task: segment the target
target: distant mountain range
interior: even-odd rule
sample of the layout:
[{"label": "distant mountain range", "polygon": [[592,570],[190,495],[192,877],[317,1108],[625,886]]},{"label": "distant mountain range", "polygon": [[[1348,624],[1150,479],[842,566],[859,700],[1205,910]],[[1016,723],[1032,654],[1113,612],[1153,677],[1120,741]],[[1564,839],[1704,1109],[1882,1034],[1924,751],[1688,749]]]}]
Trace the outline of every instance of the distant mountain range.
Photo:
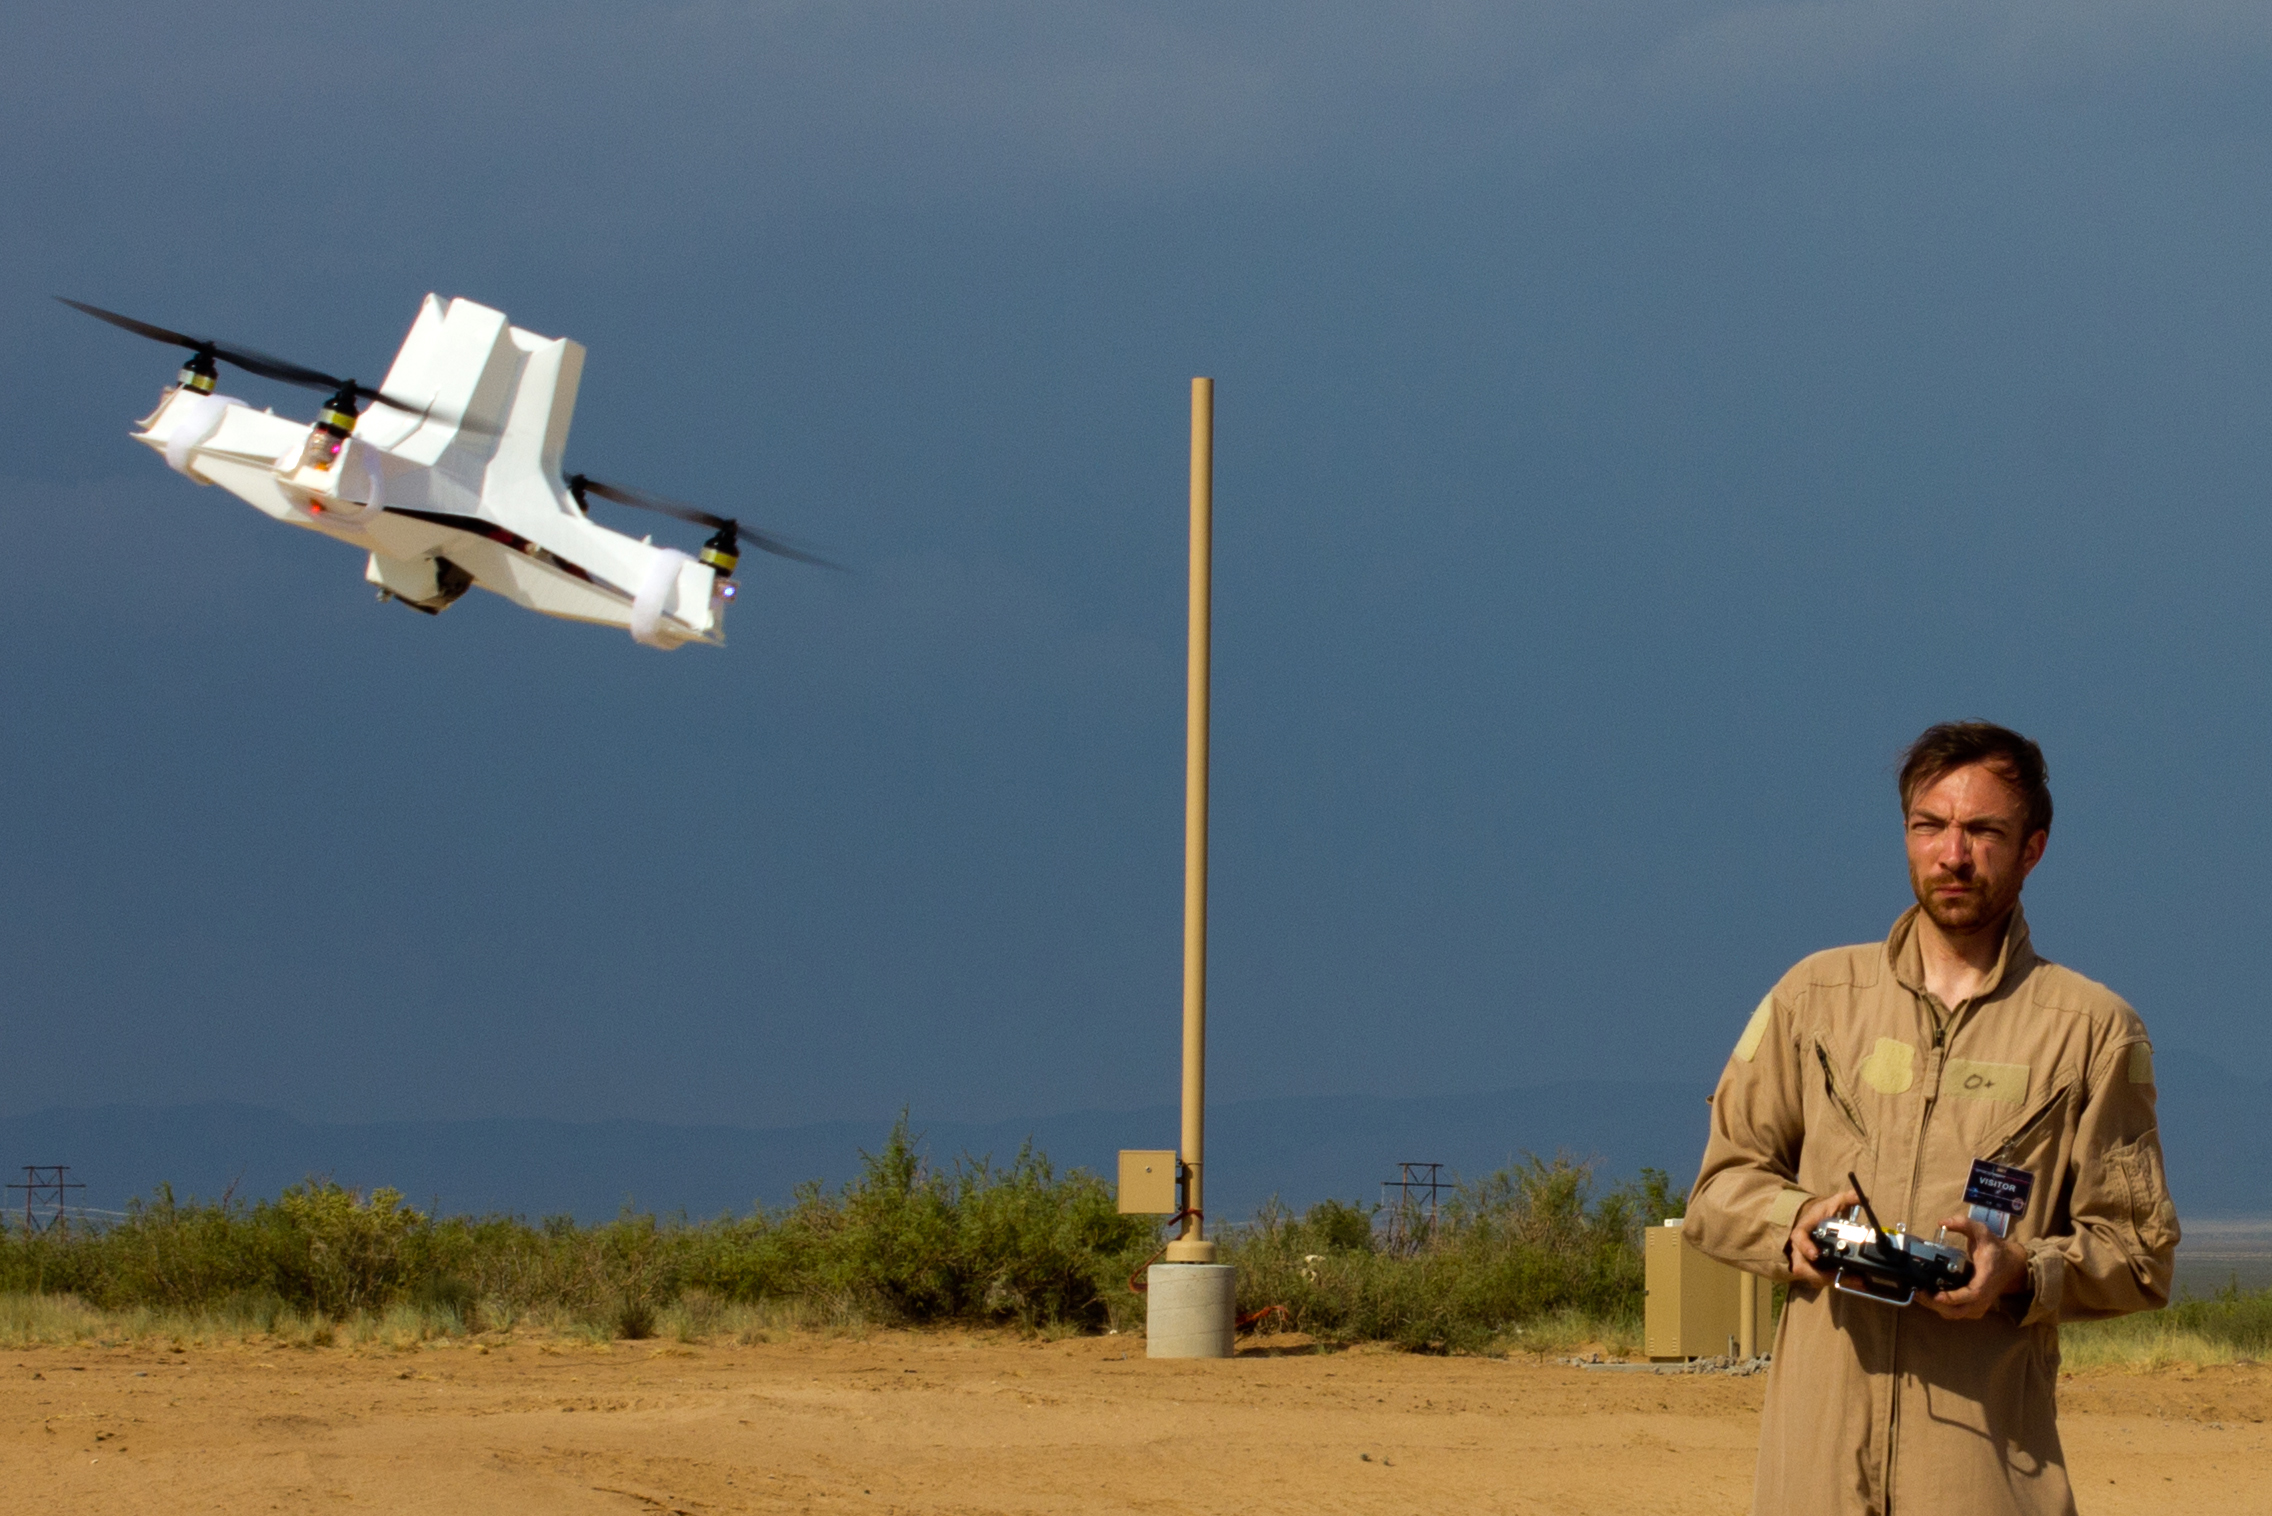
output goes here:
[{"label": "distant mountain range", "polygon": [[[0,1168],[13,1180],[21,1163],[65,1163],[88,1187],[72,1200],[112,1211],[168,1182],[179,1196],[268,1196],[313,1173],[363,1188],[390,1184],[419,1204],[459,1211],[607,1218],[625,1207],[702,1216],[784,1202],[800,1182],[843,1183],[887,1136],[889,1121],[842,1121],[778,1128],[511,1119],[353,1123],[312,1122],[246,1104],[56,1109],[0,1119]],[[1706,1084],[1575,1081],[1477,1094],[1405,1097],[1325,1096],[1220,1102],[1209,1109],[1210,1212],[1242,1218],[1274,1196],[1298,1209],[1326,1197],[1373,1201],[1404,1159],[1444,1163],[1448,1175],[1476,1178],[1527,1152],[1587,1157],[1605,1180],[1630,1177],[1645,1165],[1690,1182],[1704,1141]],[[2171,1052],[2159,1058],[2164,1143],[2182,1213],[2200,1216],[2272,1215],[2272,1083],[2230,1075],[2211,1059]],[[914,1121],[934,1160],[972,1153],[1006,1161],[1028,1137],[1061,1168],[1080,1166],[1111,1174],[1117,1148],[1175,1146],[1177,1111],[1166,1105],[1128,1111],[1093,1111],[987,1124]]]}]

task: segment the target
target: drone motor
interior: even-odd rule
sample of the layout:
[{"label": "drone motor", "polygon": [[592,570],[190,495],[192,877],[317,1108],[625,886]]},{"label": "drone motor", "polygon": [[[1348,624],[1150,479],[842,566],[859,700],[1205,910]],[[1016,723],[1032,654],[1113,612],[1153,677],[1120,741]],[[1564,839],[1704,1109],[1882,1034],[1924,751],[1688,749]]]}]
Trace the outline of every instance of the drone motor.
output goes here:
[{"label": "drone motor", "polygon": [[218,370],[214,352],[208,348],[198,348],[177,374],[178,387],[198,394],[210,395],[215,392],[218,379]]}]

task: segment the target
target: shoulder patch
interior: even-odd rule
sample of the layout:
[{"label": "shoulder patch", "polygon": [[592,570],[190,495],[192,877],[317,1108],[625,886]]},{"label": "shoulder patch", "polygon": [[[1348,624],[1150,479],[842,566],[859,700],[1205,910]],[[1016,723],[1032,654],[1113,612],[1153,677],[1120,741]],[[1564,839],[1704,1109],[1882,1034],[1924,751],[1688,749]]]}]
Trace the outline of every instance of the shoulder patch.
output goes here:
[{"label": "shoulder patch", "polygon": [[2128,1082],[2134,1084],[2152,1085],[2154,1081],[2152,1051],[2149,1044],[2141,1042],[2131,1046],[2128,1056],[2127,1074]]},{"label": "shoulder patch", "polygon": [[1753,1013],[1733,1051],[1736,1058],[1747,1063],[1752,1061],[1771,1024],[1774,998],[1772,992],[1763,998]]}]

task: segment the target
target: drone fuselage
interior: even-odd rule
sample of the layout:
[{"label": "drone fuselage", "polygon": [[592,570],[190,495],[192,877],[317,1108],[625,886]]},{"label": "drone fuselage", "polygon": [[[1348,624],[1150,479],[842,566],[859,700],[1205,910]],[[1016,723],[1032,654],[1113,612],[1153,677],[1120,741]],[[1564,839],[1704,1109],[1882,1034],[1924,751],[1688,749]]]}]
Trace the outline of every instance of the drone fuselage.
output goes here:
[{"label": "drone fuselage", "polygon": [[437,613],[474,584],[542,614],[626,628],[643,643],[668,648],[692,641],[723,644],[723,613],[734,587],[705,563],[593,522],[565,485],[561,464],[585,354],[579,344],[513,328],[502,314],[468,300],[428,296],[381,389],[386,395],[425,407],[422,414],[374,403],[336,453],[309,444],[314,427],[220,396],[172,388],[135,434],[192,479],[221,486],[275,519],[333,537],[367,552],[366,577],[385,596]]}]

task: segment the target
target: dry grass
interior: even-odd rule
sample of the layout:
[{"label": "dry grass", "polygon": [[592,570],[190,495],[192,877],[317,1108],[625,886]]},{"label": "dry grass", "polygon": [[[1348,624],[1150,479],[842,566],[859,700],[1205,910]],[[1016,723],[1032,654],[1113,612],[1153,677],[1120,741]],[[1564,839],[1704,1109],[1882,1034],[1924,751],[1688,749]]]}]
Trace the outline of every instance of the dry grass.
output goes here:
[{"label": "dry grass", "polygon": [[2218,1341],[2197,1332],[2169,1329],[2119,1336],[2070,1327],[2062,1332],[2062,1368],[2068,1370],[2110,1369],[2141,1372],[2174,1367],[2203,1367],[2256,1361],[2229,1342]]},{"label": "dry grass", "polygon": [[[0,1347],[150,1344],[185,1347],[261,1340],[291,1346],[331,1346],[340,1339],[340,1326],[328,1319],[273,1305],[227,1306],[184,1312],[139,1307],[112,1311],[96,1309],[74,1295],[0,1294]],[[409,1324],[399,1320],[390,1324],[393,1335],[400,1338]],[[441,1334],[431,1328],[420,1337]]]},{"label": "dry grass", "polygon": [[1497,1335],[1487,1351],[1492,1355],[1540,1360],[1558,1359],[1596,1352],[1613,1359],[1637,1356],[1644,1346],[1640,1320],[1624,1313],[1604,1316],[1573,1309],[1564,1309],[1536,1317]]},{"label": "dry grass", "polygon": [[2244,1291],[2235,1286],[2206,1297],[2183,1297],[2163,1311],[2065,1327],[2061,1333],[2062,1358],[2066,1367],[2146,1370],[2179,1365],[2218,1365],[2272,1358],[2272,1290]]},{"label": "dry grass", "polygon": [[[0,1294],[0,1349],[67,1346],[209,1347],[235,1345],[404,1352],[428,1347],[529,1341],[602,1348],[620,1337],[616,1329],[571,1312],[524,1312],[516,1321],[471,1324],[449,1307],[402,1303],[336,1320],[260,1301],[191,1311],[99,1310],[72,1295]],[[2267,1304],[2261,1294],[2182,1302],[2170,1310],[2108,1322],[2071,1325],[2062,1330],[2063,1367],[2071,1371],[2137,1372],[2255,1362],[2265,1354],[2252,1332]],[[657,1313],[651,1337],[663,1342],[765,1344],[818,1336],[862,1340],[891,1324],[867,1316],[852,1299],[739,1302],[693,1291]],[[1500,1333],[1484,1351],[1494,1356],[1545,1361],[1598,1351],[1612,1359],[1637,1355],[1641,1345],[1637,1322],[1564,1309]],[[1069,1335],[1063,1327],[1042,1336]]]},{"label": "dry grass", "polygon": [[[451,1307],[400,1303],[335,1319],[267,1304],[172,1311],[141,1308],[101,1310],[72,1295],[0,1294],[0,1349],[72,1345],[202,1347],[238,1344],[404,1351],[444,1343],[544,1340],[600,1345],[619,1339],[612,1326],[566,1310],[523,1312],[514,1321],[470,1323]],[[692,1292],[656,1314],[654,1329],[641,1335],[684,1343],[731,1342],[746,1345],[817,1336],[863,1339],[879,1325],[850,1301],[785,1300],[745,1303]]]}]

